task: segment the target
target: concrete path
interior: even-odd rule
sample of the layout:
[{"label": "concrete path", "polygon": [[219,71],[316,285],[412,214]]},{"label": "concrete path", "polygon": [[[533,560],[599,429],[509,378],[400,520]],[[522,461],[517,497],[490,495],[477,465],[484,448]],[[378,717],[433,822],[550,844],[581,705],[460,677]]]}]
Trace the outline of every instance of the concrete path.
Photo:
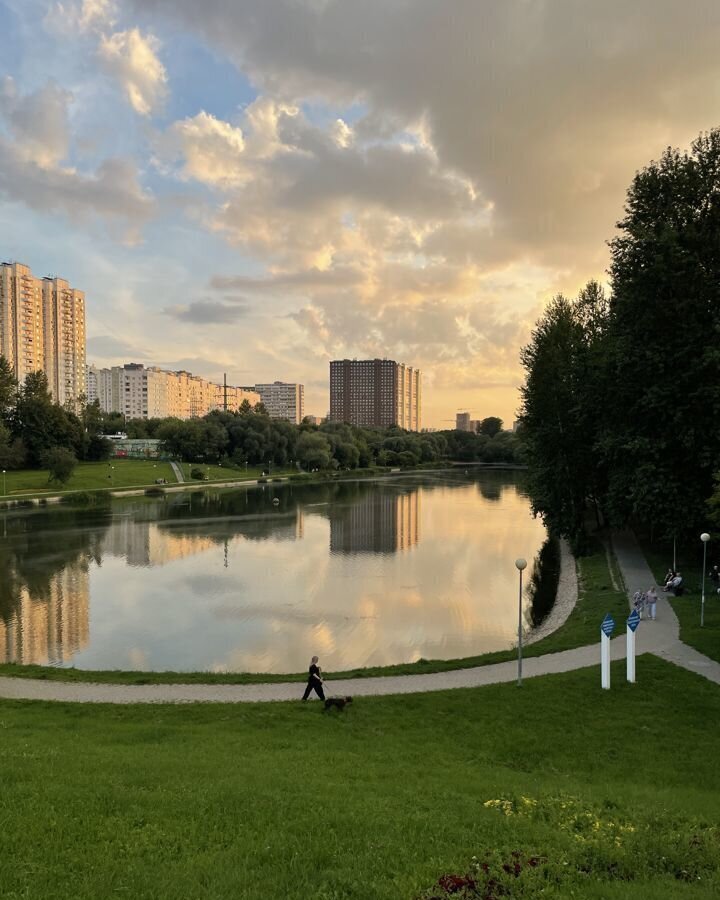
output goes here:
[{"label": "concrete path", "polygon": [[[297,700],[302,696],[303,682],[244,685],[120,685],[40,681],[32,679],[0,677],[0,697],[8,699],[95,703],[180,703],[203,702],[225,703]],[[361,696],[416,693],[511,682],[517,678],[517,662],[506,663],[431,674],[381,677],[327,682],[328,693]],[[637,631],[637,652],[654,654],[720,684],[720,665],[680,642],[678,621],[664,594],[660,590],[656,622],[643,621]],[[566,672],[599,664],[599,641],[592,645],[523,660],[523,678]],[[638,589],[646,589],[655,582],[632,532],[623,532],[614,535],[613,544],[629,597]],[[624,623],[616,623],[621,635],[611,641],[611,657],[615,660],[625,657]]]},{"label": "concrete path", "polygon": [[181,467],[175,461],[170,461],[170,464],[176,476],[178,483],[184,483],[185,481],[184,475]]}]

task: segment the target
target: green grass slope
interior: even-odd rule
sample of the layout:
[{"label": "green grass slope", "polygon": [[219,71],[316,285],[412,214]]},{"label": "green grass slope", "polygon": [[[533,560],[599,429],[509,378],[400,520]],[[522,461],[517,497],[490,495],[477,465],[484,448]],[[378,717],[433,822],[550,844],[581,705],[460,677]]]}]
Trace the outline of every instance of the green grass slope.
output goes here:
[{"label": "green grass slope", "polygon": [[0,702],[1,817],[0,894],[5,900],[85,900],[117,896],[143,900],[399,900],[421,896],[444,874],[468,871],[473,856],[499,867],[516,852],[542,861],[511,882],[509,897],[543,897],[622,898],[708,898],[720,896],[720,770],[717,765],[720,688],[654,657],[640,657],[636,686],[623,682],[624,663],[613,667],[613,690],[601,692],[597,669],[525,681],[522,689],[509,685],[400,697],[360,699],[343,714],[323,713],[319,704],[213,705],[119,707]]}]

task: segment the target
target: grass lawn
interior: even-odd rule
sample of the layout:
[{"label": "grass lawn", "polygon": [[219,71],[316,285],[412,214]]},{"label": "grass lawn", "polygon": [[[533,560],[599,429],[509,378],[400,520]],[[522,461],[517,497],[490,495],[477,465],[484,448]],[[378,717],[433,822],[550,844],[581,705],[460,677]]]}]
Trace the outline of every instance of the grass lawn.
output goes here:
[{"label": "grass lawn", "polygon": [[720,688],[654,657],[639,658],[637,685],[624,683],[624,662],[614,665],[612,692],[601,692],[597,669],[527,680],[520,690],[514,684],[402,697],[360,698],[342,714],[323,713],[319,704],[92,706],[0,701],[1,756],[2,760],[0,894],[5,900],[89,900],[117,896],[151,900],[412,900],[448,873],[466,872],[474,854],[502,876],[502,861],[535,858],[538,864],[509,879],[512,897],[560,897],[646,900],[668,898],[717,898],[720,894],[720,770],[717,765]]},{"label": "grass lawn", "polygon": [[43,493],[56,494],[65,491],[90,491],[106,489],[141,486],[153,484],[156,478],[164,478],[171,484],[178,482],[169,463],[140,460],[115,459],[109,462],[78,463],[67,485],[48,484],[48,472],[44,470],[26,470],[10,471],[6,473],[8,496],[15,497],[27,492],[35,495]]},{"label": "grass lawn", "polygon": [[[702,551],[696,547],[690,549],[678,548],[677,563],[688,591],[679,598],[668,597],[680,623],[680,639],[720,663],[720,598],[709,578],[705,580],[705,596],[704,627],[700,626],[702,586]],[[651,568],[657,580],[661,583],[672,560],[672,546],[667,547],[641,539],[641,545]],[[708,569],[716,562],[715,558],[708,555]]]},{"label": "grass lawn", "polygon": [[[9,471],[4,475],[8,497],[54,495],[69,491],[89,491],[138,487],[153,485],[156,479],[165,478],[169,485],[177,484],[177,478],[169,462],[123,459],[114,459],[108,462],[88,463],[78,463],[71,478],[66,485],[48,484],[48,472],[44,470],[29,470]],[[262,475],[262,467],[233,468],[200,464],[197,468],[209,475],[209,482],[255,480]],[[182,468],[186,482],[198,485],[203,483],[190,478],[190,471],[195,465],[182,462]],[[290,474],[295,470],[278,468],[271,473],[271,478]],[[5,484],[0,480],[0,498]]]},{"label": "grass lawn", "polygon": [[[622,622],[629,612],[627,597],[624,593],[613,588],[604,547],[597,541],[593,554],[579,559],[580,589],[578,603],[564,625],[555,632],[537,643],[524,648],[523,654],[526,658],[578,647],[598,641],[600,624],[606,613],[611,613],[617,622]],[[304,682],[307,673],[274,675],[241,673],[219,673],[201,672],[193,673],[120,671],[116,670],[96,671],[28,665],[24,666],[10,663],[0,665],[0,674],[67,681],[88,681],[138,684],[161,683],[241,683],[276,682],[294,679]],[[371,677],[379,675],[416,674],[450,670],[507,661],[516,658],[516,650],[508,650],[455,660],[426,660],[406,664],[350,670],[344,672],[326,673],[326,678]]]}]

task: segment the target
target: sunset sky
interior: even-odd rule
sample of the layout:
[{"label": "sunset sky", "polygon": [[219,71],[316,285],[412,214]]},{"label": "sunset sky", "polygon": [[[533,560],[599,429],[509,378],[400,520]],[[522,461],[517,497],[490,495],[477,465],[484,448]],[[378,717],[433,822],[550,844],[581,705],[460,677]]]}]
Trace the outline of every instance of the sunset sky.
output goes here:
[{"label": "sunset sky", "polygon": [[306,412],[324,416],[328,408],[328,362],[331,358],[386,356],[420,367],[424,374],[424,425],[446,428],[458,409],[513,420],[518,405],[519,351],[546,301],[557,291],[574,292],[590,277],[605,279],[607,248],[632,174],[670,144],[686,147],[696,134],[720,123],[720,2],[708,0],[342,0],[0,0],[0,259],[26,262],[38,276],[56,273],[87,292],[88,360],[105,366],[137,360],[243,384],[279,379],[306,383]]}]

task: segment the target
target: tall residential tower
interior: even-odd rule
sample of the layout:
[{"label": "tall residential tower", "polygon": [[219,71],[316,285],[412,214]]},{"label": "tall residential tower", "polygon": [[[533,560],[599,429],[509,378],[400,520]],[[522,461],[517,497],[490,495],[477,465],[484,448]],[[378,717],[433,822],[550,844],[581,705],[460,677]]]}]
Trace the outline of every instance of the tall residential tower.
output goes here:
[{"label": "tall residential tower", "polygon": [[345,360],[330,361],[330,420],[361,426],[389,427],[395,425],[410,431],[419,431],[421,427],[421,395],[422,391],[421,374],[418,369],[387,359],[361,360]]},{"label": "tall residential tower", "polygon": [[84,292],[71,288],[66,280],[58,278],[35,278],[27,266],[20,263],[0,263],[0,354],[7,359],[18,381],[22,383],[30,372],[42,371],[46,374],[53,399],[62,405],[75,404],[86,391],[86,370],[85,297]]}]

